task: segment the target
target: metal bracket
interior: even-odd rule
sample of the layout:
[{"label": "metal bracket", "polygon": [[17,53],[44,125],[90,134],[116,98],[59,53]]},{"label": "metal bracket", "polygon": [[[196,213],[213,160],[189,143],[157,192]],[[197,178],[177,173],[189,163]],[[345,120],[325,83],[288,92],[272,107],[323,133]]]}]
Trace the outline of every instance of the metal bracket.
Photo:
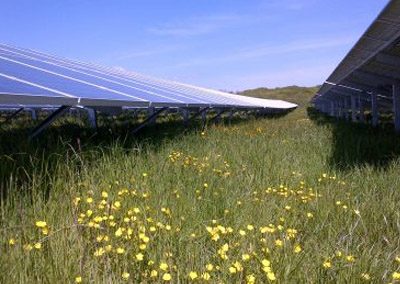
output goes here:
[{"label": "metal bracket", "polygon": [[155,112],[151,115],[145,120],[137,127],[132,131],[132,134],[136,134],[138,132],[147,125],[152,123],[157,116],[168,109],[168,107],[164,107]]},{"label": "metal bracket", "polygon": [[226,110],[227,109],[222,109],[216,114],[218,115],[215,115],[211,120],[210,118],[210,122],[215,122],[217,123],[221,117],[224,112],[225,114]]},{"label": "metal bracket", "polygon": [[9,116],[6,119],[2,124],[5,124],[9,122],[21,112],[25,109],[23,108],[21,108],[19,109],[14,112]]},{"label": "metal bracket", "polygon": [[35,128],[29,136],[29,140],[31,140],[37,136],[49,126],[53,122],[59,117],[61,116],[71,108],[71,106],[62,106],[59,108],[49,116],[39,125]]}]

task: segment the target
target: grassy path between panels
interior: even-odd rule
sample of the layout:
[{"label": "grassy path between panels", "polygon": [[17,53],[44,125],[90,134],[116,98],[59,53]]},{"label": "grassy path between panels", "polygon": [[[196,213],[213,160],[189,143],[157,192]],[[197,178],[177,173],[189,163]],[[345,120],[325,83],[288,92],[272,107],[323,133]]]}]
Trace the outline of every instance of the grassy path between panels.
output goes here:
[{"label": "grassy path between panels", "polygon": [[[400,278],[400,217],[399,213],[400,187],[400,140],[387,130],[374,130],[364,126],[336,123],[314,114],[303,107],[284,117],[248,120],[237,124],[212,127],[205,132],[191,131],[158,140],[144,136],[128,147],[125,140],[115,140],[105,145],[86,145],[83,137],[81,153],[77,153],[65,142],[48,147],[45,158],[38,149],[26,157],[8,154],[1,157],[2,167],[15,167],[8,177],[3,176],[3,196],[1,205],[0,264],[0,283],[148,283],[169,281],[173,283],[199,282],[222,283],[355,283],[363,282],[388,283]],[[18,162],[27,169],[21,171]]]}]

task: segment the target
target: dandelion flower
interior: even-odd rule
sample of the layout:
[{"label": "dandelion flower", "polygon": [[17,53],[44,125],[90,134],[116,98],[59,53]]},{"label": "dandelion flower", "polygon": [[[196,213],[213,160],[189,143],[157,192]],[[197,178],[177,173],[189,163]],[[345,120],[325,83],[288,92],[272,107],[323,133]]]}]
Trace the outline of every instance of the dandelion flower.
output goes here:
[{"label": "dandelion flower", "polygon": [[265,259],[262,260],[262,265],[265,267],[269,267],[271,264],[269,260]]},{"label": "dandelion flower", "polygon": [[283,244],[282,240],[279,240],[279,239],[275,241],[275,245],[278,247],[282,247],[283,245]]},{"label": "dandelion flower", "polygon": [[394,272],[392,275],[393,280],[400,280],[400,272]]},{"label": "dandelion flower", "polygon": [[40,228],[45,228],[47,225],[48,224],[44,221],[37,221],[36,224],[37,227]]},{"label": "dandelion flower", "polygon": [[39,243],[35,243],[34,246],[35,249],[40,250],[42,246],[41,243],[37,242]]},{"label": "dandelion flower", "polygon": [[145,256],[141,253],[138,253],[139,254],[136,254],[135,258],[137,259],[135,260],[142,261],[144,257]]},{"label": "dandelion flower", "polygon": [[327,260],[327,262],[326,260],[323,264],[323,267],[327,269],[332,267],[332,266],[331,262]]},{"label": "dandelion flower", "polygon": [[168,268],[169,267],[167,263],[161,263],[159,267],[160,267],[161,270],[166,271]]},{"label": "dandelion flower", "polygon": [[300,253],[302,250],[301,246],[300,245],[296,245],[294,248],[294,252],[296,253]]},{"label": "dandelion flower", "polygon": [[267,274],[267,278],[271,281],[275,281],[276,279],[276,277],[274,273],[272,272],[268,272]]},{"label": "dandelion flower", "polygon": [[213,264],[208,264],[207,263],[206,268],[208,271],[212,271],[214,268]]},{"label": "dandelion flower", "polygon": [[16,245],[14,244],[16,243],[15,239],[12,238],[8,240],[10,241],[8,242],[10,246]]},{"label": "dandelion flower", "polygon": [[162,278],[164,281],[170,281],[172,278],[171,274],[167,273],[165,273]]},{"label": "dandelion flower", "polygon": [[202,278],[207,281],[211,278],[211,276],[208,272],[204,272],[202,275]]},{"label": "dandelion flower", "polygon": [[197,272],[192,271],[189,273],[189,277],[192,281],[193,280],[197,278],[198,278],[198,276]]},{"label": "dandelion flower", "polygon": [[75,283],[81,283],[82,281],[82,277],[81,276],[77,276],[75,279]]},{"label": "dandelion flower", "polygon": [[123,254],[125,251],[125,249],[120,247],[116,249],[117,254]]},{"label": "dandelion flower", "polygon": [[246,278],[247,284],[254,284],[256,280],[255,276],[252,274],[250,276],[249,274]]},{"label": "dandelion flower", "polygon": [[158,272],[156,270],[152,270],[150,273],[150,277],[154,278],[158,276]]},{"label": "dandelion flower", "polygon": [[371,278],[371,276],[367,273],[362,273],[361,276],[362,279],[366,280],[370,280]]},{"label": "dandelion flower", "polygon": [[122,278],[125,280],[129,279],[130,275],[128,272],[124,272],[122,275]]},{"label": "dandelion flower", "polygon": [[231,266],[230,268],[229,266],[229,271],[231,274],[235,274],[237,271],[237,269],[235,267]]}]

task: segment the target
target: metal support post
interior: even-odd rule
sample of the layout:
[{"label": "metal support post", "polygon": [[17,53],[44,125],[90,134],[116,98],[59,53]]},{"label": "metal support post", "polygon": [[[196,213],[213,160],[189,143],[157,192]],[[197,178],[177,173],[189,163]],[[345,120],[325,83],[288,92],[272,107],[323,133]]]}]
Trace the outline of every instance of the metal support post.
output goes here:
[{"label": "metal support post", "polygon": [[221,117],[224,112],[226,112],[226,110],[224,109],[220,109],[216,115],[212,118],[211,117],[210,122],[214,122],[216,123],[220,122]]},{"label": "metal support post", "polygon": [[96,110],[90,108],[86,108],[89,123],[92,128],[97,129],[98,126],[97,121],[97,114]]},{"label": "metal support post", "polygon": [[373,93],[371,95],[371,102],[372,120],[372,124],[374,127],[378,125],[379,121],[379,113],[378,109],[377,94]]},{"label": "metal support post", "polygon": [[151,115],[137,127],[132,131],[132,134],[136,134],[138,132],[147,125],[150,124],[152,124],[153,121],[155,121],[156,117],[163,112],[169,109],[167,108],[169,107],[164,107],[155,112]]},{"label": "metal support post", "polygon": [[398,134],[400,131],[400,82],[395,82],[397,83],[393,84],[393,100],[394,116],[394,120],[395,130]]},{"label": "metal support post", "polygon": [[357,122],[357,116],[356,101],[356,97],[357,96],[353,95],[351,97],[351,116],[352,122]]},{"label": "metal support post", "polygon": [[[149,107],[147,110],[148,118],[145,120],[149,120],[148,123],[150,125],[154,125],[156,122],[156,117],[158,116],[154,116],[154,113],[156,113],[155,108],[156,107]],[[148,119],[151,118],[150,120]]]},{"label": "metal support post", "polygon": [[49,126],[53,122],[59,117],[61,116],[68,111],[71,107],[69,106],[62,106],[55,111],[49,116],[39,125],[33,130],[29,137],[30,140],[36,137]]},{"label": "metal support post", "polygon": [[360,122],[364,123],[365,121],[365,109],[364,102],[361,97],[363,95],[359,95],[358,99],[359,101],[358,106],[359,104],[359,114],[360,112],[359,118]]},{"label": "metal support post", "polygon": [[335,115],[335,104],[332,100],[330,103],[330,116],[334,117]]},{"label": "metal support post", "polygon": [[37,113],[35,109],[31,109],[30,112],[31,112],[31,116],[32,120],[36,121],[37,119]]},{"label": "metal support post", "polygon": [[21,112],[25,109],[23,108],[21,108],[19,109],[14,112],[9,116],[6,119],[2,124],[5,124],[9,122],[14,118]]},{"label": "metal support post", "polygon": [[189,123],[189,119],[190,113],[188,109],[181,109],[181,113],[183,118],[183,123],[185,127],[188,127]]}]

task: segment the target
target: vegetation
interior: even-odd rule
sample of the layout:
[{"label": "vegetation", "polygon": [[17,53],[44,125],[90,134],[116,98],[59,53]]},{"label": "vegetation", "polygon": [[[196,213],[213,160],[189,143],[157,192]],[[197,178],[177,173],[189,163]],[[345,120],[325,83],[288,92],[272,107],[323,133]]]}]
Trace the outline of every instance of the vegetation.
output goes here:
[{"label": "vegetation", "polygon": [[[231,122],[209,125],[203,133],[195,122],[185,130],[175,115],[165,119],[155,126],[146,128],[135,138],[125,130],[133,126],[120,117],[110,121],[102,117],[98,134],[84,127],[82,121],[69,118],[60,121],[36,141],[29,143],[25,139],[27,120],[22,116],[12,125],[4,126],[0,138],[1,229],[0,240],[0,283],[103,283],[201,282],[220,283],[356,283],[363,282],[380,283],[396,282],[400,277],[400,215],[398,203],[400,199],[400,140],[389,127],[374,129],[366,125],[338,122],[318,114],[304,103],[310,100],[313,90],[299,89],[290,100],[300,104],[301,108],[283,117],[237,117]],[[288,99],[282,90],[257,90],[246,94],[269,95],[274,92],[279,99]]]}]

